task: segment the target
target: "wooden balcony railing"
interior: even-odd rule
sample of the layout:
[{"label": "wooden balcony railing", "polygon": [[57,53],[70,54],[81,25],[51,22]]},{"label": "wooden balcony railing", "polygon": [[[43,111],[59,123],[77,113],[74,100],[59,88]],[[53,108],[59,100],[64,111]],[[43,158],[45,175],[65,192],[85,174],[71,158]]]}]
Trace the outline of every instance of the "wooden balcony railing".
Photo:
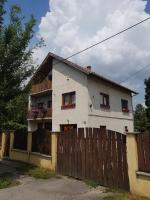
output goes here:
[{"label": "wooden balcony railing", "polygon": [[37,84],[33,84],[32,87],[31,91],[32,93],[36,93],[41,92],[45,90],[52,89],[52,81],[48,80],[44,80],[43,82]]},{"label": "wooden balcony railing", "polygon": [[52,116],[52,109],[51,108],[45,109],[32,108],[32,109],[28,111],[27,119],[35,119],[35,121],[38,117],[38,119],[51,118]]}]

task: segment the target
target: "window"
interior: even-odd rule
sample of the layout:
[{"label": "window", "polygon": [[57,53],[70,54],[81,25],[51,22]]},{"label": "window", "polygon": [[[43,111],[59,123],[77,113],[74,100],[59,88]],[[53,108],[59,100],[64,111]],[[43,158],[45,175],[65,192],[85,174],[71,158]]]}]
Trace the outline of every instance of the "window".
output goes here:
[{"label": "window", "polygon": [[101,108],[105,108],[109,109],[110,108],[109,101],[109,95],[108,94],[100,93],[100,94],[102,98],[101,97],[101,102],[100,106]]},{"label": "window", "polygon": [[62,109],[73,108],[75,108],[76,102],[76,96],[75,92],[72,92],[68,93],[62,94]]},{"label": "window", "polygon": [[128,101],[123,99],[121,101],[122,108],[122,112],[129,112],[128,105]]}]

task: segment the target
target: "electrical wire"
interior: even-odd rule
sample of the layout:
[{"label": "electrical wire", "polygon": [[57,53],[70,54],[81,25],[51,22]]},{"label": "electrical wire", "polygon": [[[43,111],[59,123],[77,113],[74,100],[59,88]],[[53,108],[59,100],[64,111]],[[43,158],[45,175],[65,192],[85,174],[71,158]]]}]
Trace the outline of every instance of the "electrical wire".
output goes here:
[{"label": "electrical wire", "polygon": [[119,31],[119,32],[112,35],[94,44],[86,48],[75,53],[70,56],[63,59],[53,64],[54,65],[58,64],[59,63],[69,59],[88,50],[96,46],[109,40],[127,31],[145,22],[146,21],[150,20],[150,17],[149,17],[145,19],[141,21],[140,21],[137,23],[128,27],[129,28],[126,28],[121,31]]},{"label": "electrical wire", "polygon": [[121,84],[128,81],[130,79],[142,71],[149,67],[150,67],[150,64],[149,64],[145,66],[131,75],[127,78],[120,82],[118,83]]}]

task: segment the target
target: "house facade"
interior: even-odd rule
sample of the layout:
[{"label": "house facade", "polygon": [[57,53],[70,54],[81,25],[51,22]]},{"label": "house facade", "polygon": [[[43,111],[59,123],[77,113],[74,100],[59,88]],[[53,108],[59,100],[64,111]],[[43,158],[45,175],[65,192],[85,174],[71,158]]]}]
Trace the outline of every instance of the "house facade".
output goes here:
[{"label": "house facade", "polygon": [[93,72],[90,66],[89,67],[83,68],[54,54],[49,53],[32,78],[30,82],[31,86],[31,91],[29,99],[28,114],[28,131],[34,131],[39,128],[45,128],[54,132],[65,131],[72,128],[89,127],[97,127],[97,128],[105,126],[109,129],[123,133],[128,131],[133,132],[133,117],[132,96],[137,93],[133,91]]}]

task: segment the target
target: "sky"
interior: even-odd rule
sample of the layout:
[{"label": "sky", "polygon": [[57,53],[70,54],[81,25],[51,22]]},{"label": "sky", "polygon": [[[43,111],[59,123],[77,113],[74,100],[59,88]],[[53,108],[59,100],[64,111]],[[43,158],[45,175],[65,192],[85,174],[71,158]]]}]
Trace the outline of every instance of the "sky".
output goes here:
[{"label": "sky", "polygon": [[[8,11],[9,6],[15,3],[21,6],[24,15],[28,18],[32,13],[37,20],[37,24],[35,28],[35,36],[32,42],[33,43],[42,37],[45,41],[46,47],[44,47],[35,51],[33,56],[36,63],[40,64],[50,50],[51,51],[64,57],[67,57],[78,51],[87,47],[92,44],[97,42],[133,24],[150,16],[150,0],[145,1],[141,0],[94,0],[31,0],[9,0],[5,7]],[[91,65],[93,70],[119,83],[127,78],[138,70],[147,65],[150,64],[150,41],[149,37],[150,29],[150,20],[131,30],[88,51],[73,58],[72,61],[83,66]],[[139,92],[138,96],[134,97],[134,106],[138,103],[144,103],[144,79],[150,77],[150,67],[144,70],[140,73],[133,77],[123,84],[128,87]]]}]

